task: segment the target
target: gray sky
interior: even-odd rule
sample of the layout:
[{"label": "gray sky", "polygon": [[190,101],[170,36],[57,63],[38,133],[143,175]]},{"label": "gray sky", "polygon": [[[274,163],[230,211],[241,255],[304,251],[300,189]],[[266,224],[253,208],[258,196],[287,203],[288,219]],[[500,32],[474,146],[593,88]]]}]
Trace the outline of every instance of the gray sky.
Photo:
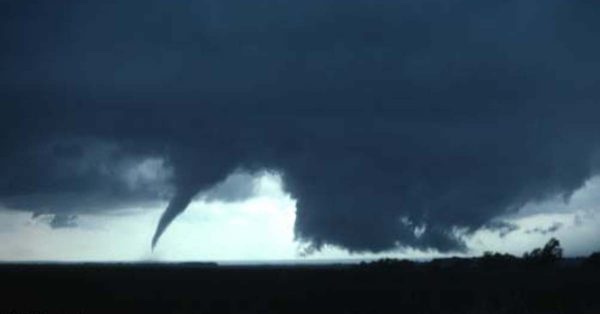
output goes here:
[{"label": "gray sky", "polygon": [[[563,234],[574,253],[590,253],[597,244],[586,235],[595,218],[593,206],[560,202],[590,188],[585,185],[600,174],[600,40],[600,3],[583,0],[510,0],[506,1],[456,0],[365,1],[361,0],[226,0],[62,1],[0,1],[0,154],[0,198],[4,243],[6,259],[45,257],[27,253],[47,249],[50,259],[66,256],[76,259],[102,257],[101,249],[112,258],[149,258],[148,245],[156,245],[156,256],[168,257],[185,246],[201,245],[195,254],[219,251],[206,258],[256,258],[263,247],[267,257],[286,256],[298,251],[317,255],[345,251],[355,254],[385,254],[396,251],[459,255],[498,246],[514,253],[555,234]],[[258,201],[254,181],[266,173],[280,177],[273,212],[263,213]],[[503,237],[495,242],[485,233],[490,229]],[[260,215],[289,219],[277,223]],[[294,216],[289,210],[286,200],[293,200]],[[273,229],[287,236],[270,236]],[[118,245],[138,238],[136,244]],[[585,199],[597,199],[593,191]]]},{"label": "gray sky", "polygon": [[[285,260],[308,261],[339,259],[365,259],[386,257],[409,258],[432,258],[446,255],[431,251],[421,251],[413,249],[395,250],[374,254],[370,253],[351,254],[341,247],[329,246],[309,256],[301,255],[306,244],[294,239],[295,200],[281,190],[280,179],[277,175],[266,175],[255,179],[256,184],[250,199],[236,202],[194,202],[165,235],[163,241],[153,252],[150,248],[148,240],[162,211],[162,207],[126,211],[109,215],[84,215],[77,217],[77,227],[54,229],[47,223],[48,217],[33,218],[27,213],[12,211],[0,211],[0,260],[7,261],[125,261],[130,262],[145,261],[176,261],[269,262]],[[484,251],[491,250],[520,255],[524,252],[543,245],[551,236],[560,239],[567,256],[583,256],[600,249],[600,231],[597,227],[600,222],[600,210],[597,199],[600,194],[600,177],[596,177],[575,193],[567,204],[557,199],[538,204],[529,204],[521,212],[500,220],[514,224],[519,228],[502,235],[498,230],[483,229],[467,239],[470,251],[459,255],[481,255]],[[544,233],[539,231],[556,225],[560,225],[559,229]]]}]

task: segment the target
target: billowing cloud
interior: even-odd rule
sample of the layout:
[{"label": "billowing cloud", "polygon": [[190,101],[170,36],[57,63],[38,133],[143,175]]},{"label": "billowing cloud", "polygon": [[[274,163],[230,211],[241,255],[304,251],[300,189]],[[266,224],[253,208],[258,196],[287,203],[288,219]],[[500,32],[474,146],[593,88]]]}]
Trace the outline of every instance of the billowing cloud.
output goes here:
[{"label": "billowing cloud", "polygon": [[[156,233],[155,240],[194,197],[236,200],[249,195],[251,179],[231,179],[233,174],[253,174],[263,171],[279,172],[286,190],[297,200],[296,237],[318,249],[327,243],[356,251],[379,251],[401,247],[447,251],[466,248],[458,234],[471,233],[490,224],[495,217],[515,212],[526,203],[558,196],[567,198],[598,170],[600,135],[600,81],[598,5],[588,1],[507,1],[488,3],[472,0],[442,1],[279,1],[275,0],[177,1],[152,0],[115,3],[70,1],[59,6],[50,1],[33,4],[2,2],[1,38],[6,48],[1,52],[0,93],[0,202],[6,207],[40,213],[66,215],[170,201]],[[239,189],[218,188],[228,180]]]},{"label": "billowing cloud", "polygon": [[54,215],[51,221],[50,222],[50,226],[53,228],[68,228],[75,227],[76,225],[76,221],[77,217],[73,215],[69,215],[57,214],[59,215]]},{"label": "billowing cloud", "polygon": [[559,222],[554,222],[553,224],[545,228],[543,228],[537,227],[526,231],[526,233],[538,233],[544,235],[550,234],[554,233],[563,227],[563,224]]}]

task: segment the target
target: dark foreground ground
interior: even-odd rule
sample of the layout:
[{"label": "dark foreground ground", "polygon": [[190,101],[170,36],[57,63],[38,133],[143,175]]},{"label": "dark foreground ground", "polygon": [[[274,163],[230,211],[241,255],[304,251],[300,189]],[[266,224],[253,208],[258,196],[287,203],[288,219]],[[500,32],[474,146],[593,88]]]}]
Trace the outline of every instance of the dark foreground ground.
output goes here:
[{"label": "dark foreground ground", "polygon": [[240,267],[193,264],[165,265],[0,265],[0,313],[132,313],[136,312],[183,313],[430,313],[600,313],[600,268],[578,266],[544,267],[483,267],[461,262],[418,264],[400,262],[347,266],[296,266]]}]

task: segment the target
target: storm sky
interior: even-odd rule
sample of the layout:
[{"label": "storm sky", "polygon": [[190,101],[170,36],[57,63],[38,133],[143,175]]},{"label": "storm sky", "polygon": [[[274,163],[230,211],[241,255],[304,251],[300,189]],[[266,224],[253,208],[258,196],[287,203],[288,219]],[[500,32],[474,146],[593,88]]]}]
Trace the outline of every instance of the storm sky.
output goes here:
[{"label": "storm sky", "polygon": [[[597,201],[574,208],[574,194],[598,200],[597,178],[600,168],[600,4],[587,0],[505,1],[457,0],[304,0],[246,0],[45,1],[0,1],[0,207],[3,247],[25,248],[23,233],[33,222],[47,224],[47,234],[86,229],[85,217],[112,217],[106,225],[137,221],[127,234],[144,237],[143,250],[149,251],[151,242],[168,251],[169,244],[159,242],[189,206],[199,213],[216,204],[233,219],[239,215],[247,222],[272,218],[271,226],[289,225],[288,230],[264,236],[275,238],[279,234],[302,247],[303,254],[319,254],[332,248],[358,254],[401,252],[467,253],[487,245],[517,252],[536,237],[548,237],[568,227],[596,234]],[[266,194],[281,208],[270,215],[245,216],[232,207],[260,206],[257,182],[263,178],[274,180],[277,193]],[[213,215],[169,242],[203,241],[191,235],[218,224]],[[582,255],[600,248],[588,235],[568,240]],[[510,238],[511,248],[497,244],[487,233]],[[247,238],[265,229],[257,226],[245,229]],[[77,249],[67,253],[77,259]],[[220,244],[212,239],[213,251]]]}]

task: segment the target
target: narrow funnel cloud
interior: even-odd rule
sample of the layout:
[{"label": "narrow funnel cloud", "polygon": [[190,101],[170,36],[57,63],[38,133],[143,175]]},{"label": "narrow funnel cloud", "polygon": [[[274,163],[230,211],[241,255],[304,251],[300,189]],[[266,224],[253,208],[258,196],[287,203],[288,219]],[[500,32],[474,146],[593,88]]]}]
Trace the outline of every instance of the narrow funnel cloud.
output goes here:
[{"label": "narrow funnel cloud", "polygon": [[158,241],[166,229],[176,217],[184,211],[187,207],[196,193],[199,192],[195,189],[187,188],[179,188],[163,214],[160,219],[156,230],[152,240],[152,248],[153,250]]}]

